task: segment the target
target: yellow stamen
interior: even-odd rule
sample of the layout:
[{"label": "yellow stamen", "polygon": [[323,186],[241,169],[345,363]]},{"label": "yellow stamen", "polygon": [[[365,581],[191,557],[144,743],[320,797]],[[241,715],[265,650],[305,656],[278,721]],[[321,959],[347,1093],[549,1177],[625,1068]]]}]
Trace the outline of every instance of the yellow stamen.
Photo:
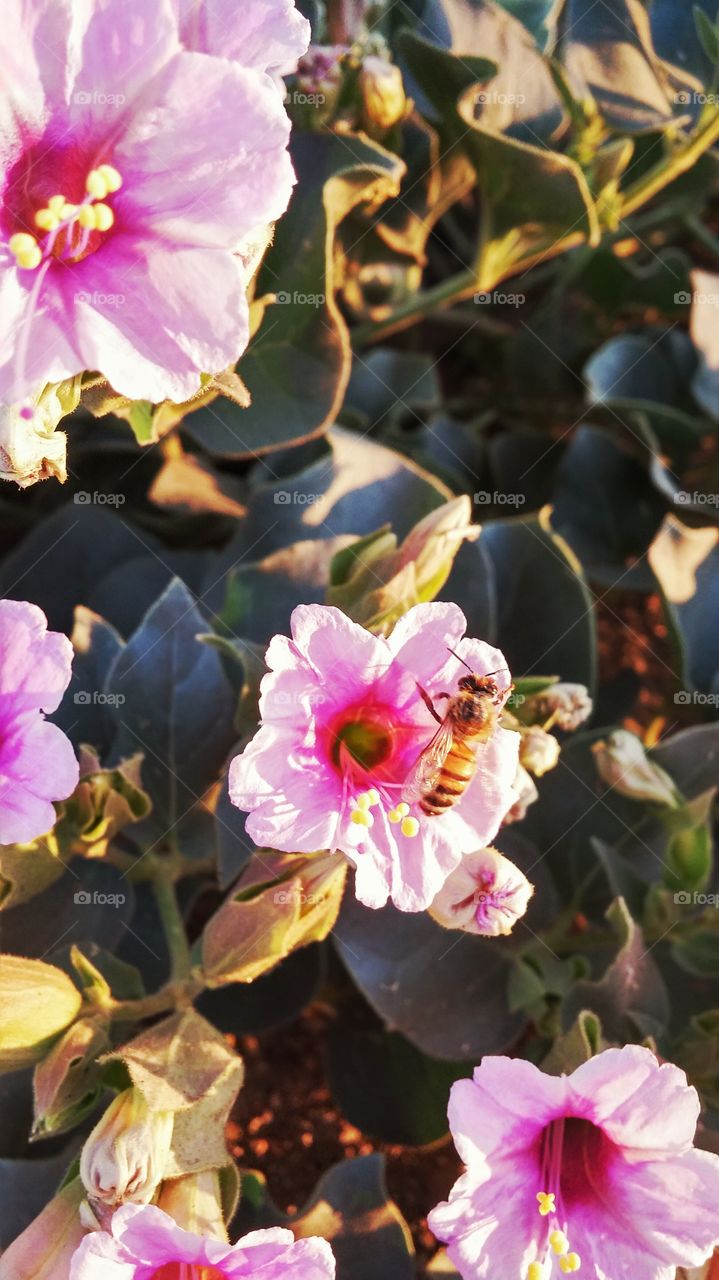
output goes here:
[{"label": "yellow stamen", "polygon": [[544,1280],[544,1269],[542,1263],[535,1261],[529,1265],[527,1273],[527,1280]]},{"label": "yellow stamen", "polygon": [[57,215],[61,214],[67,201],[62,194],[57,194],[48,199],[47,207],[51,212]]},{"label": "yellow stamen", "polygon": [[31,250],[36,244],[35,237],[28,233],[22,232],[18,232],[9,239],[8,246],[11,252],[16,256],[21,253]]},{"label": "yellow stamen", "polygon": [[420,829],[420,824],[416,818],[409,816],[405,816],[401,821],[401,831],[404,836],[409,837],[413,837],[417,835]]},{"label": "yellow stamen", "polygon": [[93,206],[95,217],[95,226],[97,230],[103,232],[108,230],[114,225],[114,213],[110,206],[104,203],[97,203]]},{"label": "yellow stamen", "polygon": [[375,788],[371,788],[367,794],[369,798],[370,807],[378,805],[380,802],[380,794]]},{"label": "yellow stamen", "polygon": [[366,792],[359,795],[357,799],[357,807],[361,810],[368,810],[371,806],[371,800],[369,792]]},{"label": "yellow stamen", "polygon": [[560,1257],[559,1264],[561,1271],[565,1274],[576,1272],[580,1269],[581,1263],[579,1255],[574,1251],[564,1257]]},{"label": "yellow stamen", "polygon": [[373,825],[373,816],[365,809],[355,809],[350,813],[351,820],[354,824],[369,827]]},{"label": "yellow stamen", "polygon": [[33,270],[37,268],[42,261],[42,252],[37,245],[35,248],[16,255],[17,266],[22,269]]},{"label": "yellow stamen", "polygon": [[119,190],[123,184],[123,179],[119,171],[109,164],[101,164],[97,171],[105,181],[106,189],[106,193],[113,193]]},{"label": "yellow stamen", "polygon": [[555,1198],[555,1193],[549,1193],[539,1192],[536,1197],[539,1207],[539,1212],[541,1216],[547,1216],[556,1211]]},{"label": "yellow stamen", "polygon": [[36,212],[34,219],[36,225],[41,229],[48,232],[54,231],[60,226],[60,221],[57,215],[47,207]]},{"label": "yellow stamen", "polygon": [[84,228],[94,230],[96,225],[95,220],[95,213],[94,206],[88,205],[84,205],[79,208],[77,218],[80,226]]},{"label": "yellow stamen", "polygon": [[65,203],[61,211],[60,216],[63,221],[69,218],[74,218],[78,212],[78,206],[70,203]]},{"label": "yellow stamen", "polygon": [[89,172],[86,181],[86,190],[94,199],[103,200],[109,193],[109,189],[106,178],[99,169],[94,169]]},{"label": "yellow stamen", "polygon": [[569,1240],[562,1230],[553,1230],[549,1236],[549,1243],[554,1253],[558,1255],[566,1254],[569,1248]]}]

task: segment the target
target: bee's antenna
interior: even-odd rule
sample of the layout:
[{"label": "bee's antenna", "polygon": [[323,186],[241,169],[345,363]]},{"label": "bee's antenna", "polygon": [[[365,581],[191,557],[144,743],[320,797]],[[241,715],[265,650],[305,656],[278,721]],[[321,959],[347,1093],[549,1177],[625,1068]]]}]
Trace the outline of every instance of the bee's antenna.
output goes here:
[{"label": "bee's antenna", "polygon": [[467,663],[455,650],[448,646],[448,651],[454,656],[465,666],[468,671],[472,672],[472,669]]}]

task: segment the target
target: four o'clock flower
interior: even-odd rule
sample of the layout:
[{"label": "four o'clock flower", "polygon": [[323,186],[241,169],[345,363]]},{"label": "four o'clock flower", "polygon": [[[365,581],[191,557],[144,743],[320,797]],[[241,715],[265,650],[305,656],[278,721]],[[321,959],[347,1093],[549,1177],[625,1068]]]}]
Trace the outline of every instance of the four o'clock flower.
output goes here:
[{"label": "four o'clock flower", "polygon": [[294,179],[287,151],[289,122],[277,84],[263,71],[182,47],[174,0],[6,0],[0,37],[3,79],[0,139],[3,160],[0,187],[0,402],[19,403],[43,383],[60,381],[88,368],[101,372],[118,392],[132,398],[185,400],[200,388],[201,373],[214,373],[234,362],[248,342],[247,264],[236,248],[286,209]]},{"label": "four o'clock flower", "polygon": [[401,911],[425,910],[463,855],[491,842],[513,798],[520,736],[497,725],[488,741],[477,748],[475,774],[464,790],[460,785],[440,816],[427,816],[418,800],[403,800],[405,784],[419,756],[436,735],[437,725],[421,691],[443,712],[442,695],[457,693],[460,676],[467,675],[463,662],[479,674],[494,672],[503,692],[511,682],[504,655],[482,641],[464,638],[467,620],[455,604],[435,603],[415,606],[397,623],[389,638],[375,636],[331,606],[299,606],[292,615],[291,639],[276,635],[265,656],[269,671],[261,685],[261,729],[230,768],[230,795],[234,804],[248,812],[247,831],[255,843],[288,852],[343,851],[356,866],[356,894],[363,904],[377,909],[390,897]]},{"label": "four o'clock flower", "polygon": [[719,1156],[693,1148],[700,1101],[681,1070],[669,1063],[661,1064],[648,1049],[633,1045],[604,1051],[568,1076],[549,1076],[527,1061],[487,1056],[471,1079],[455,1083],[450,1094],[449,1119],[456,1146],[467,1167],[446,1202],[433,1210],[428,1221],[464,1280],[550,1280],[579,1271],[590,1280],[674,1280],[675,1268],[700,1266],[719,1242]]},{"label": "four o'clock flower", "polygon": [[239,5],[236,0],[173,0],[180,19],[180,32],[183,43],[188,48],[236,60],[244,66],[281,75],[289,74],[295,70],[298,60],[307,50],[310,39],[310,24],[296,8],[293,0],[245,0]]},{"label": "four o'clock flower", "polygon": [[182,1229],[162,1210],[154,1206],[125,1205],[113,1215],[110,1232],[98,1231],[87,1236],[77,1249],[70,1267],[69,1280],[332,1280],[335,1275],[334,1257],[328,1242],[314,1237],[295,1241],[290,1231],[282,1228],[255,1231],[231,1245],[213,1237],[202,1237]]},{"label": "four o'clock flower", "polygon": [[71,743],[58,727],[46,722],[42,713],[56,710],[71,679],[72,647],[66,636],[48,631],[45,615],[36,605],[3,599],[0,603],[0,844],[27,843],[53,828],[56,817],[52,802],[65,799],[75,790],[79,776],[79,767]]}]

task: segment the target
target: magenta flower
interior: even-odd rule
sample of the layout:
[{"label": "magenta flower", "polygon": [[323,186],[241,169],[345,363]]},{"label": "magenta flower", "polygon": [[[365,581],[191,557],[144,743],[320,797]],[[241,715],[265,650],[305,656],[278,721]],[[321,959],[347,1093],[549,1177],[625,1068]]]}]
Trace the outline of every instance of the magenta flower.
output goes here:
[{"label": "magenta flower", "polygon": [[579,1271],[588,1280],[674,1280],[676,1267],[700,1267],[719,1241],[719,1156],[692,1147],[700,1108],[697,1094],[682,1071],[670,1063],[660,1064],[648,1049],[632,1045],[602,1052],[567,1076],[549,1076],[527,1061],[488,1056],[475,1071],[473,1080],[458,1081],[451,1090],[449,1121],[458,1151],[468,1168],[445,1202],[429,1215],[430,1228],[448,1247],[449,1257],[465,1280],[543,1280]]},{"label": "magenta flower", "polygon": [[235,59],[244,66],[281,75],[294,72],[299,58],[307,51],[310,39],[310,24],[296,8],[293,0],[242,0],[241,4],[234,0],[174,0],[180,17],[181,38],[187,48]]},{"label": "magenta flower", "polygon": [[317,1237],[295,1241],[291,1232],[280,1228],[254,1231],[232,1246],[216,1239],[204,1238],[183,1230],[162,1210],[154,1206],[124,1205],[112,1215],[111,1232],[98,1231],[87,1235],[76,1251],[71,1264],[69,1280],[240,1280],[331,1280],[335,1275],[335,1262],[329,1243]]},{"label": "magenta flower", "polygon": [[118,391],[132,398],[184,400],[198,390],[202,373],[216,373],[236,360],[248,342],[247,267],[239,248],[286,209],[294,179],[287,151],[289,123],[278,88],[269,76],[225,59],[182,50],[171,0],[88,0],[82,6],[68,0],[6,0],[0,37],[4,106],[0,121],[2,164],[0,224],[0,401],[17,402],[48,382],[58,382],[85,369],[99,370]]},{"label": "magenta flower", "polygon": [[356,866],[356,894],[367,907],[382,907],[389,896],[402,911],[425,910],[463,854],[490,843],[513,800],[519,741],[517,734],[497,726],[488,742],[478,748],[476,773],[457,803],[439,816],[426,816],[418,802],[407,803],[402,797],[410,771],[438,728],[417,686],[421,685],[432,700],[457,691],[458,679],[467,672],[451,647],[477,673],[499,672],[498,682],[508,688],[510,678],[502,653],[479,640],[463,639],[467,622],[457,605],[435,603],[415,606],[397,624],[388,639],[375,636],[334,608],[317,605],[301,606],[292,615],[292,640],[276,635],[265,656],[270,670],[261,683],[260,730],[230,768],[230,796],[235,805],[249,812],[246,831],[257,844],[289,852],[342,850]]},{"label": "magenta flower", "polygon": [[42,713],[56,711],[71,677],[72,647],[66,636],[47,630],[47,621],[42,611],[31,603],[2,600],[0,604],[0,844],[27,843],[53,828],[56,815],[51,801],[65,799],[75,790],[79,776],[79,768],[71,743],[57,726],[47,723]]}]

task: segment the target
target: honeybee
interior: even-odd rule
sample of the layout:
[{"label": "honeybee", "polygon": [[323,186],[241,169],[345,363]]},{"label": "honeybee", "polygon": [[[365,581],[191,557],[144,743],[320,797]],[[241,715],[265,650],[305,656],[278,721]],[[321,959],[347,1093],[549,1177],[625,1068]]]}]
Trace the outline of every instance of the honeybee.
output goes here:
[{"label": "honeybee", "polygon": [[459,678],[457,694],[441,693],[438,698],[448,700],[445,717],[440,716],[427,692],[418,684],[419,693],[440,727],[428,745],[423,749],[408,776],[403,787],[403,799],[408,803],[417,802],[427,816],[437,816],[455,804],[465,791],[477,769],[477,749],[489,740],[496,726],[502,709],[513,688],[511,683],[501,690],[495,679],[499,671],[478,675],[458,654],[454,654],[470,673]]}]

